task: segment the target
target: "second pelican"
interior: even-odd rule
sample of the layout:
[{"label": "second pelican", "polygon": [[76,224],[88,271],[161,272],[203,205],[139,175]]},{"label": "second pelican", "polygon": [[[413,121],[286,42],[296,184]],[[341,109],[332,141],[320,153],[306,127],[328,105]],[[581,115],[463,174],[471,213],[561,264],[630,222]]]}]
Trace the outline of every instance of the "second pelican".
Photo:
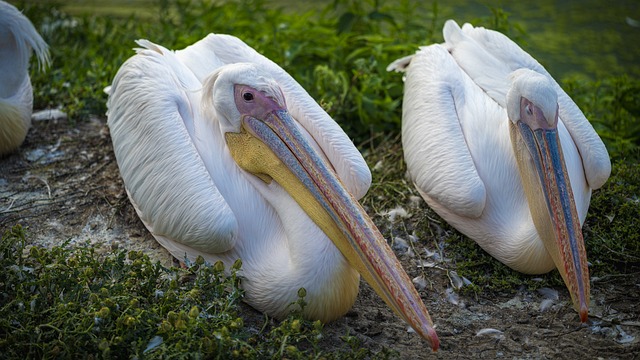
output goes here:
[{"label": "second pelican", "polygon": [[589,301],[589,279],[585,249],[581,229],[589,206],[591,191],[602,186],[610,174],[611,166],[606,148],[581,111],[539,63],[512,41],[500,33],[466,24],[461,28],[450,19],[443,29],[445,43],[422,47],[415,55],[398,60],[390,65],[389,69],[406,71],[403,107],[402,140],[408,170],[415,185],[425,200],[442,218],[475,241],[492,256],[516,270],[531,274],[545,273],[557,267],[569,290],[573,302],[582,322],[587,321]]},{"label": "second pelican", "polygon": [[109,91],[108,120],[116,157],[128,195],[139,216],[154,237],[178,259],[202,257],[211,262],[222,260],[227,266],[241,258],[245,301],[257,309],[276,317],[285,317],[300,288],[305,288],[307,305],[303,312],[308,318],[330,321],[342,316],[354,304],[361,274],[389,306],[436,349],[439,343],[428,313],[412,283],[382,236],[356,199],[364,195],[371,183],[371,175],[362,157],[346,135],[294,79],[278,66],[235,37],[212,34],[188,48],[174,52],[145,40],[137,42],[143,47],[120,68]]}]

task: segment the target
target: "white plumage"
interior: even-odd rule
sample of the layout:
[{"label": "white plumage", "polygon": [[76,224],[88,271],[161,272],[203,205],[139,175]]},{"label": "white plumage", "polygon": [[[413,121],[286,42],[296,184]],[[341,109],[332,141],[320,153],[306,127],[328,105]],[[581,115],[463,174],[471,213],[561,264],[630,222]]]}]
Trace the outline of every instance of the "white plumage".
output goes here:
[{"label": "white plumage", "polygon": [[49,64],[48,46],[38,33],[30,21],[17,9],[12,5],[0,0],[0,156],[10,153],[22,144],[31,125],[31,119],[33,99],[32,88],[28,70],[31,53],[33,49],[42,68]]},{"label": "white plumage", "polygon": [[[358,273],[346,269],[346,262],[339,252],[307,216],[301,216],[299,206],[276,185],[269,187],[257,178],[249,179],[235,163],[227,150],[218,116],[208,117],[201,106],[203,82],[215,70],[221,79],[227,74],[241,76],[248,63],[254,64],[253,69],[280,79],[278,83],[286,94],[290,111],[295,117],[319,129],[326,128],[324,136],[318,136],[318,142],[333,145],[324,149],[324,153],[331,158],[343,181],[353,192],[362,197],[372,180],[366,164],[346,135],[288,74],[236,38],[224,35],[210,35],[200,42],[175,53],[148,41],[139,41],[138,54],[125,63],[113,81],[108,104],[109,125],[117,159],[128,193],[142,220],[159,242],[178,259],[194,259],[199,253],[211,262],[222,260],[229,266],[238,258],[242,258],[247,301],[257,308],[275,316],[283,316],[287,305],[295,300],[300,287],[307,288],[309,296],[314,296],[313,289],[341,287],[330,283],[335,277],[330,272],[345,272],[349,290],[351,303],[357,292]],[[289,253],[297,236],[319,239],[309,244],[307,257],[325,253],[333,268],[301,271]],[[268,298],[273,293],[285,293],[287,298],[278,301]],[[302,112],[300,103],[312,108],[313,112]],[[292,275],[305,275],[307,279],[290,279]],[[255,289],[253,285],[267,289]]]},{"label": "white plumage", "polygon": [[[363,158],[343,131],[291,76],[278,66],[233,36],[212,34],[185,49],[174,52],[145,40],[137,41],[142,48],[120,68],[109,91],[108,120],[116,157],[129,197],[142,221],[158,241],[178,259],[193,259],[200,254],[211,263],[221,260],[228,266],[241,259],[245,301],[257,309],[275,317],[284,317],[297,297],[298,288],[305,287],[308,306],[304,310],[306,317],[328,321],[343,315],[353,304],[357,295],[360,271],[387,303],[437,348],[437,341],[428,315],[413,286],[381,235],[355,200],[365,194],[371,182],[371,174]],[[300,132],[300,142],[289,142],[282,137],[289,132]],[[283,163],[300,176],[298,180],[280,172]],[[296,158],[284,156],[276,146],[286,143],[285,152],[296,153]],[[314,175],[316,166],[329,168],[327,175]],[[279,130],[263,130],[274,121],[283,127]],[[346,221],[338,219],[342,211],[348,213]],[[365,244],[356,244],[360,235],[366,239]],[[353,243],[335,239],[347,236]],[[305,160],[302,156],[318,153]],[[334,200],[344,205],[331,205]],[[322,206],[313,207],[316,200]],[[306,171],[296,172],[298,166]]]},{"label": "white plumage", "polygon": [[[427,202],[443,219],[474,240],[491,255],[516,270],[533,274],[548,272],[557,266],[554,260],[556,250],[547,248],[536,226],[532,212],[537,206],[528,200],[528,196],[543,198],[539,191],[527,190],[522,179],[539,179],[535,172],[521,169],[534,169],[531,156],[518,132],[521,114],[530,111],[544,121],[530,129],[554,130],[557,117],[557,129],[580,223],[585,219],[592,190],[601,187],[610,174],[610,162],[605,146],[585,117],[575,104],[541,65],[512,41],[500,33],[466,24],[461,28],[450,19],[443,28],[445,43],[423,47],[414,55],[400,59],[391,64],[388,69],[406,72],[403,108],[402,139],[407,168],[416,187]],[[539,220],[538,228],[548,228],[549,220]],[[521,99],[528,100],[527,108],[521,107]],[[517,157],[524,159],[520,168]]]}]

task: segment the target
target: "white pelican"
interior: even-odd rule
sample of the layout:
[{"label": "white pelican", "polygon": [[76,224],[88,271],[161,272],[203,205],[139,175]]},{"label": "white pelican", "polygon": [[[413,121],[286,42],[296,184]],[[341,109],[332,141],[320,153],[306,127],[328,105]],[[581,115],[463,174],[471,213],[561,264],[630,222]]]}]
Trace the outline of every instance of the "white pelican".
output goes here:
[{"label": "white pelican", "polygon": [[425,200],[442,218],[476,242],[492,256],[514,269],[529,274],[546,273],[557,267],[571,295],[572,300],[582,322],[587,321],[589,298],[589,278],[581,226],[586,216],[592,190],[602,186],[610,174],[611,166],[606,148],[581,111],[539,63],[503,34],[466,24],[461,29],[456,22],[448,20],[443,29],[445,43],[422,47],[415,55],[397,60],[387,70],[406,70],[403,106],[402,141],[408,172],[418,190]]},{"label": "white pelican", "polygon": [[24,140],[31,125],[31,118],[33,98],[32,88],[28,71],[30,57],[32,49],[35,50],[39,64],[43,69],[49,62],[48,46],[38,33],[30,21],[17,9],[12,5],[0,0],[0,156],[7,154],[20,146]]},{"label": "white pelican", "polygon": [[223,261],[228,267],[239,257],[242,261],[244,300],[258,310],[278,318],[286,316],[300,288],[306,288],[305,316],[327,322],[342,316],[355,302],[361,274],[391,308],[437,349],[438,340],[428,313],[416,290],[382,236],[356,200],[364,195],[371,183],[371,175],[362,157],[346,135],[294,79],[278,66],[233,36],[212,34],[185,49],[174,52],[145,40],[137,41],[142,48],[120,68],[109,91],[108,120],[117,161],[128,195],[140,218],[159,243],[179,259],[192,259],[201,254],[208,262]]}]

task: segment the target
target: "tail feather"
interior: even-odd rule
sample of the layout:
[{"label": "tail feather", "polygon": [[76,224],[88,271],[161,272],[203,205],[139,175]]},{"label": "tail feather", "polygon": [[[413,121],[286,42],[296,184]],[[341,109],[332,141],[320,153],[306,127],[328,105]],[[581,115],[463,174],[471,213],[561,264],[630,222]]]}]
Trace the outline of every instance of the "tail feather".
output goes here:
[{"label": "tail feather", "polygon": [[0,26],[5,28],[12,34],[16,41],[17,50],[18,56],[26,61],[29,58],[31,49],[35,52],[41,70],[44,70],[51,63],[48,46],[37,31],[29,19],[16,8],[12,5],[5,2],[0,2]]}]

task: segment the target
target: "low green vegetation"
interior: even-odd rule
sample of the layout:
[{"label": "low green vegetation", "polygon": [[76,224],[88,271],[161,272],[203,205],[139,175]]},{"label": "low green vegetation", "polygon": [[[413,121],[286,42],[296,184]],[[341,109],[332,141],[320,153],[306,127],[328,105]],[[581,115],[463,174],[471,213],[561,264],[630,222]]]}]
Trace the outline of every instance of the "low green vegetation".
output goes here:
[{"label": "low green vegetation", "polygon": [[131,358],[146,359],[183,358],[187,359],[206,358],[278,359],[337,358],[361,359],[374,357],[385,358],[388,352],[373,354],[360,346],[354,337],[344,336],[344,348],[327,350],[319,348],[323,326],[319,321],[313,322],[302,319],[295,310],[305,306],[303,290],[299,291],[299,300],[291,305],[294,313],[282,322],[275,322],[265,317],[262,323],[245,325],[240,313],[242,292],[239,288],[241,263],[237,262],[226,277],[223,263],[207,264],[200,258],[186,268],[166,268],[139,252],[122,250],[100,255],[91,247],[69,247],[63,244],[49,249],[28,245],[22,227],[17,225],[4,234],[0,243],[0,328],[0,346],[3,358],[26,358],[35,359],[58,358]]},{"label": "low green vegetation", "polygon": [[612,176],[604,186],[593,194],[590,210],[584,230],[587,247],[592,266],[592,276],[605,277],[610,275],[640,273],[640,208],[640,167],[637,162],[640,157],[640,151],[636,148],[628,158],[616,159],[613,163]]},{"label": "low green vegetation", "polygon": [[[107,96],[104,92],[120,65],[133,54],[136,39],[144,38],[173,49],[183,48],[211,32],[234,34],[283,67],[309,91],[359,145],[372,169],[381,160],[384,166],[374,172],[373,187],[363,202],[372,215],[406,203],[417,193],[406,179],[399,134],[401,117],[402,77],[384,70],[392,60],[414,52],[418,46],[441,40],[442,10],[438,4],[401,0],[388,5],[377,1],[335,1],[319,11],[291,14],[267,5],[264,0],[240,0],[221,3],[202,0],[160,0],[157,13],[145,8],[144,16],[70,16],[54,3],[29,2],[17,5],[32,19],[51,47],[53,65],[45,72],[32,72],[36,109],[61,107],[73,122],[85,121],[89,116],[105,116]],[[295,314],[281,323],[266,319],[260,324],[247,325],[239,313],[241,293],[235,266],[226,278],[220,265],[191,264],[187,269],[161,267],[139,253],[119,250],[109,255],[99,255],[91,248],[70,248],[64,245],[46,249],[28,245],[23,231],[18,225],[4,233],[0,247],[0,347],[3,357],[124,358],[206,357],[275,358],[364,358],[389,356],[385,351],[377,355],[358,347],[356,339],[345,334],[343,348],[331,353],[319,348],[323,325],[306,321]],[[612,177],[602,189],[595,191],[584,231],[593,277],[640,272],[640,165],[640,80],[630,76],[612,76],[593,81],[578,76],[558,80],[586,114],[606,143],[613,161]],[[473,242],[453,230],[422,203],[423,212],[414,228],[419,238],[434,238],[433,219],[447,234],[444,244],[458,272],[473,282],[472,291],[513,291],[516,287],[563,286],[556,272],[535,279],[512,271],[486,254]],[[473,24],[498,29],[517,39],[527,39],[523,27],[509,21],[508,13],[494,8],[491,17],[478,19]],[[303,306],[303,298],[293,306]]]}]

